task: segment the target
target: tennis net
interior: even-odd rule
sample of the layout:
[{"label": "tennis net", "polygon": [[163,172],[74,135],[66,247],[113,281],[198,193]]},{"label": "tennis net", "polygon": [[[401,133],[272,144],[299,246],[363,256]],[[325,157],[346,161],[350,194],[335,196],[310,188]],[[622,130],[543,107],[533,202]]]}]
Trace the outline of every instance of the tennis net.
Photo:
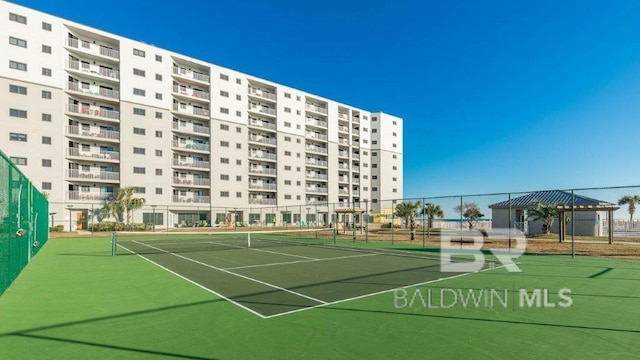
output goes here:
[{"label": "tennis net", "polygon": [[136,254],[175,253],[201,252],[284,246],[317,245],[334,244],[334,229],[330,228],[306,229],[270,231],[186,232],[115,232],[112,237],[113,255]]}]

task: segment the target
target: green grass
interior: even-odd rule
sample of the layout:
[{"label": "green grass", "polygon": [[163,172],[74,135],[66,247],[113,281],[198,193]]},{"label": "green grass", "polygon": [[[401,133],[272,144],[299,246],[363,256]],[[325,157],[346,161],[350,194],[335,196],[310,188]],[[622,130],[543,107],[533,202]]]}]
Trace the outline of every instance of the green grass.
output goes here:
[{"label": "green grass", "polygon": [[0,348],[5,359],[70,359],[81,358],[104,359],[274,359],[448,358],[496,359],[503,358],[629,359],[637,355],[637,340],[640,336],[640,265],[637,261],[559,256],[525,256],[519,260],[524,273],[511,273],[498,269],[442,281],[409,289],[409,295],[417,289],[423,294],[429,289],[437,293],[441,288],[462,289],[496,288],[500,289],[571,288],[573,303],[570,308],[530,309],[493,307],[436,309],[423,308],[417,301],[412,307],[396,308],[392,292],[274,318],[262,319],[187,282],[135,256],[111,257],[109,240],[105,238],[85,239],[72,238],[51,240],[0,299]]}]

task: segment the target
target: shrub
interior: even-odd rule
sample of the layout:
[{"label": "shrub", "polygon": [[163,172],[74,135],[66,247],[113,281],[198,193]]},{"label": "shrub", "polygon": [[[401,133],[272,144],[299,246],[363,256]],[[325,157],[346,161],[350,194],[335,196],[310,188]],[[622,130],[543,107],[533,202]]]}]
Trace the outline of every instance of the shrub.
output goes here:
[{"label": "shrub", "polygon": [[64,225],[57,225],[53,227],[50,227],[50,232],[62,232],[64,228]]},{"label": "shrub", "polygon": [[[391,223],[389,222],[387,223],[382,223],[381,226],[382,229],[390,229],[391,227]],[[393,227],[398,229],[402,227],[398,224],[393,224]]]}]

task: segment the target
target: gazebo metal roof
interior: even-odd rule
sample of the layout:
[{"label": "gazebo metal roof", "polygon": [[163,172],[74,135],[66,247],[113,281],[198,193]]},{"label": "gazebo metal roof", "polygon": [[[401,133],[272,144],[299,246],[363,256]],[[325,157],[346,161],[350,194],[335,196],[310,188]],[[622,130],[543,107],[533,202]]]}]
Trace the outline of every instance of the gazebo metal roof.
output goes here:
[{"label": "gazebo metal roof", "polygon": [[[504,201],[489,205],[489,208],[496,209],[505,209],[510,207],[513,209],[532,208],[538,203],[550,205],[558,205],[558,208],[570,209],[572,204],[572,195],[570,192],[558,190],[552,190],[550,191],[541,191],[535,192],[509,200]],[[574,193],[574,203],[576,209],[589,210],[617,210],[619,207],[615,204],[580,195]]]}]

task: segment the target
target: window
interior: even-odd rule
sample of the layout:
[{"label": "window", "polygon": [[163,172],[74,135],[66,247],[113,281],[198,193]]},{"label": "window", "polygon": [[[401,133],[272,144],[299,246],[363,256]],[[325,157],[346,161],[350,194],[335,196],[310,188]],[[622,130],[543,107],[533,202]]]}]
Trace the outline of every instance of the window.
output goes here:
[{"label": "window", "polygon": [[297,124],[296,126],[296,130],[297,128],[298,130],[301,129],[301,125],[299,124]]},{"label": "window", "polygon": [[220,180],[224,181],[228,181],[229,179],[229,175],[227,174],[220,174]]},{"label": "window", "polygon": [[236,84],[241,84],[241,79],[237,78],[236,79]]},{"label": "window", "polygon": [[51,190],[52,188],[52,183],[50,182],[42,182],[42,190]]},{"label": "window", "polygon": [[236,95],[236,100],[241,101],[242,98],[241,95]]},{"label": "window", "polygon": [[377,143],[377,140],[372,140],[372,145],[377,145],[378,141]]},{"label": "window", "polygon": [[17,133],[10,133],[10,141],[16,141],[23,142],[27,142],[27,134]]},{"label": "window", "polygon": [[376,128],[372,129],[372,133],[377,133],[378,131],[378,129],[374,129]]},{"label": "window", "polygon": [[394,177],[392,179],[393,182],[397,181],[397,179],[398,178]]},{"label": "window", "polygon": [[229,164],[229,159],[227,158],[220,158],[220,163],[225,164]]},{"label": "window", "polygon": [[363,128],[363,132],[368,132],[368,128],[364,127]]},{"label": "window", "polygon": [[378,191],[378,187],[372,187],[372,191]]},{"label": "window", "polygon": [[229,126],[224,124],[221,124],[220,126],[220,130],[228,131],[229,130]]},{"label": "window", "polygon": [[226,91],[220,90],[220,96],[223,97],[229,97],[229,93]]},{"label": "window", "polygon": [[378,164],[374,164],[376,163],[372,164],[372,168],[377,169],[378,168]]},{"label": "window", "polygon": [[143,57],[143,58],[146,57],[145,51],[137,49],[134,48],[133,51],[133,55]]},{"label": "window", "polygon": [[368,116],[367,115],[363,115],[363,120],[368,120]]},{"label": "window", "polygon": [[143,167],[134,167],[133,169],[133,173],[136,174],[144,174],[146,173],[146,169]]},{"label": "window", "polygon": [[397,166],[392,166],[392,170],[397,170]]},{"label": "window", "polygon": [[133,110],[133,114],[136,115],[142,115],[142,116],[146,115],[146,110],[141,108],[135,108],[134,106]]},{"label": "window", "polygon": [[146,75],[146,74],[145,70],[134,68],[133,70],[133,74],[138,76],[145,77]]},{"label": "window", "polygon": [[368,187],[364,186],[366,187],[363,187],[363,191],[368,191]]},{"label": "window", "polygon": [[27,112],[26,110],[22,110],[10,108],[10,117],[27,118]]},{"label": "window", "polygon": [[51,31],[52,29],[52,25],[50,23],[42,22],[42,29],[46,31]]},{"label": "window", "polygon": [[291,185],[291,180],[285,180],[284,183],[284,185]]},{"label": "window", "polygon": [[242,147],[241,143],[236,143],[236,149],[241,149]]},{"label": "window", "polygon": [[301,186],[301,181],[296,181],[296,185],[299,186]]},{"label": "window", "polygon": [[145,96],[146,92],[146,91],[142,89],[134,88],[133,90],[133,94],[136,95],[141,96]]},{"label": "window", "polygon": [[221,107],[220,109],[220,113],[225,114],[229,114],[229,110],[230,109]]},{"label": "window", "polygon": [[155,118],[158,119],[162,119],[163,117],[163,116],[162,112],[155,112]]},{"label": "window", "polygon": [[291,94],[290,93],[286,93],[285,91],[284,96],[286,98],[291,98]]},{"label": "window", "polygon": [[398,133],[394,132],[393,131],[392,136],[396,137],[398,135],[396,134]]},{"label": "window", "polygon": [[396,193],[397,191],[397,189],[395,188],[391,190],[393,191],[391,192]]},{"label": "window", "polygon": [[363,152],[363,156],[367,156],[368,155],[368,151],[363,151],[362,154]]},{"label": "window", "polygon": [[366,179],[364,180],[368,179],[368,175],[363,175],[363,179]]},{"label": "window", "polygon": [[43,90],[41,95],[42,95],[43,100],[44,99],[51,99],[52,97],[52,93],[49,91],[47,91]]},{"label": "window", "polygon": [[42,144],[52,145],[50,144],[52,144],[52,138],[48,136],[42,136]]},{"label": "window", "polygon": [[13,69],[23,71],[27,71],[27,64],[14,61],[10,61],[10,68]]},{"label": "window", "polygon": [[301,115],[301,111],[300,110],[296,110],[296,115]]},{"label": "window", "polygon": [[391,122],[394,124],[392,125],[397,125],[397,122],[395,121]]},{"label": "window", "polygon": [[226,81],[228,81],[229,78],[228,75],[222,74],[220,74],[220,79]]},{"label": "window", "polygon": [[363,167],[366,168],[368,167],[368,163],[363,163]]},{"label": "window", "polygon": [[155,150],[155,156],[160,157],[162,157],[163,154],[162,150]]},{"label": "window", "polygon": [[236,192],[236,196],[237,198],[241,198],[242,196],[242,192]]},{"label": "window", "polygon": [[220,146],[223,147],[229,147],[229,142],[227,141],[220,141]]},{"label": "window", "polygon": [[12,45],[25,48],[27,47],[27,43],[26,40],[16,38],[12,37],[9,37],[9,43]]},{"label": "window", "polygon": [[42,75],[45,76],[51,77],[52,75],[52,70],[48,68],[44,68],[43,66],[42,71]]},{"label": "window", "polygon": [[236,165],[242,165],[242,160],[238,159],[236,161]]},{"label": "window", "polygon": [[301,167],[296,167],[296,171],[299,172],[301,172]]},{"label": "window", "polygon": [[372,175],[372,180],[377,180],[378,178],[378,176],[376,175]]},{"label": "window", "polygon": [[146,193],[146,188],[144,187],[134,187],[134,192],[138,194],[142,194]]},{"label": "window", "polygon": [[155,80],[160,81],[162,81],[163,78],[161,74],[155,74]]},{"label": "window", "polygon": [[46,45],[42,45],[42,53],[50,54],[52,53],[52,49],[51,46]]},{"label": "window", "polygon": [[297,138],[296,141],[296,143],[300,144],[301,143],[301,139]]},{"label": "window", "polygon": [[163,97],[162,93],[155,93],[155,98],[158,100],[162,100],[163,98]]},{"label": "window", "polygon": [[221,191],[220,193],[220,197],[229,197],[229,192],[227,191]]},{"label": "window", "polygon": [[156,168],[155,171],[155,175],[158,176],[162,176],[163,174],[163,169],[159,168]]},{"label": "window", "polygon": [[237,133],[241,133],[242,132],[242,128],[240,127],[236,127],[236,131]]},{"label": "window", "polygon": [[134,154],[145,155],[146,151],[146,149],[144,148],[135,147],[134,146],[133,151]]},{"label": "window", "polygon": [[10,84],[10,93],[14,93],[23,95],[27,95],[27,87],[26,87],[15,85]]},{"label": "window", "polygon": [[289,200],[291,200],[291,195],[286,194],[284,197],[284,199]]},{"label": "window", "polygon": [[52,165],[52,161],[49,159],[42,159],[42,167],[51,167]]},{"label": "window", "polygon": [[242,115],[241,111],[236,111],[236,116],[238,117],[242,117]]},{"label": "window", "polygon": [[155,136],[158,138],[162,138],[162,131],[155,131]]},{"label": "window", "polygon": [[162,62],[162,56],[160,55],[155,55],[155,61],[160,62]]},{"label": "window", "polygon": [[17,165],[27,165],[27,158],[21,157],[10,157],[10,160],[14,162]]},{"label": "window", "polygon": [[291,156],[291,151],[285,151],[284,154],[286,156]]},{"label": "window", "polygon": [[393,159],[397,159],[397,155],[395,154],[393,154],[392,157]]},{"label": "window", "polygon": [[52,118],[51,114],[42,113],[41,120],[45,122],[51,122]]},{"label": "window", "polygon": [[163,193],[163,189],[161,188],[155,188],[155,191],[156,195],[162,195]]},{"label": "window", "polygon": [[19,15],[12,13],[10,13],[9,16],[10,21],[18,22],[19,23],[23,24],[27,24],[27,18],[24,16]]},{"label": "window", "polygon": [[284,110],[284,112],[289,113],[291,113],[291,108],[287,107],[285,107]]},{"label": "window", "polygon": [[301,101],[301,97],[300,96],[296,96],[296,101]]},{"label": "window", "polygon": [[392,144],[393,149],[394,148],[397,148],[397,144],[393,143],[395,144]]},{"label": "window", "polygon": [[144,135],[146,134],[146,130],[142,128],[140,128],[134,127],[133,129],[133,133],[137,135]]},{"label": "window", "polygon": [[378,156],[378,153],[374,151],[373,153],[372,151],[372,156]]},{"label": "window", "polygon": [[284,122],[284,126],[287,127],[291,127],[291,122]]},{"label": "window", "polygon": [[284,168],[285,171],[291,171],[291,166],[289,165],[285,165]]},{"label": "window", "polygon": [[368,140],[367,139],[363,139],[363,144],[368,144]]},{"label": "window", "polygon": [[284,141],[289,142],[291,142],[291,137],[285,136],[284,139]]},{"label": "window", "polygon": [[236,180],[237,182],[241,182],[242,180],[242,176],[238,175],[237,177],[236,175]]}]

